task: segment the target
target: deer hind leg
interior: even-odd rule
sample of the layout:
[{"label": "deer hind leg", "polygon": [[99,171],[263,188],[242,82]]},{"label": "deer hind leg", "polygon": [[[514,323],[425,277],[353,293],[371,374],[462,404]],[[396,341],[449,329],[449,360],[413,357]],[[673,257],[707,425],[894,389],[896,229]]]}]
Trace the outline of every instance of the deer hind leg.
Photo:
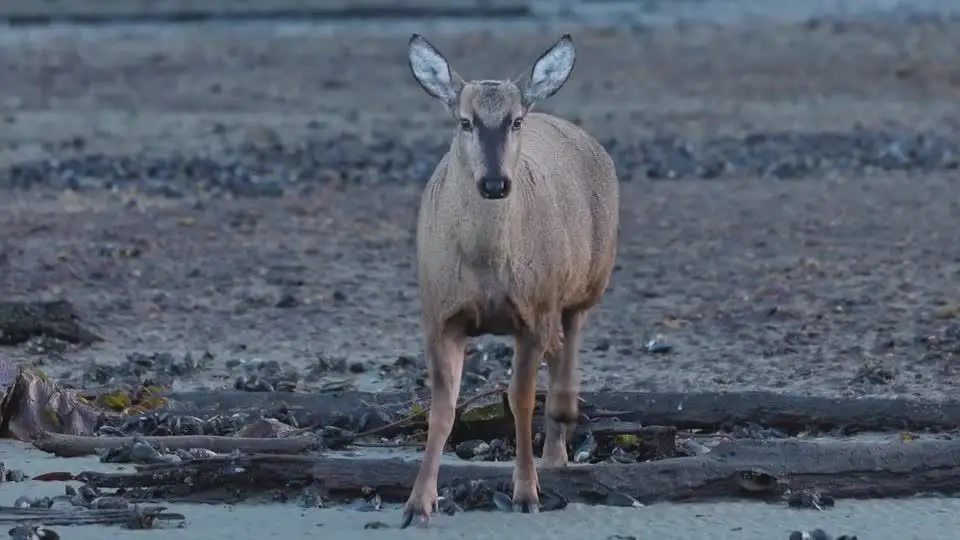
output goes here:
[{"label": "deer hind leg", "polygon": [[557,353],[547,357],[548,367],[548,391],[546,399],[546,433],[543,454],[543,465],[549,467],[565,466],[568,462],[566,443],[569,436],[574,431],[578,416],[579,380],[579,349],[586,312],[579,310],[566,310],[562,313],[561,320],[563,335],[562,349]]},{"label": "deer hind leg", "polygon": [[428,523],[437,501],[437,484],[439,465],[443,449],[452,430],[455,419],[455,410],[459,395],[466,342],[466,338],[461,328],[448,324],[439,332],[428,332],[426,347],[428,367],[431,387],[431,403],[426,447],[412,492],[405,506],[401,529],[409,526],[416,514],[424,524]]},{"label": "deer hind leg", "polygon": [[546,342],[538,329],[533,331],[525,331],[517,336],[513,366],[513,373],[508,393],[509,404],[515,420],[516,440],[516,459],[513,476],[514,491],[513,496],[514,512],[535,513],[540,511],[538,491],[539,483],[533,453],[532,426],[535,404],[536,382],[540,361],[546,349]]}]

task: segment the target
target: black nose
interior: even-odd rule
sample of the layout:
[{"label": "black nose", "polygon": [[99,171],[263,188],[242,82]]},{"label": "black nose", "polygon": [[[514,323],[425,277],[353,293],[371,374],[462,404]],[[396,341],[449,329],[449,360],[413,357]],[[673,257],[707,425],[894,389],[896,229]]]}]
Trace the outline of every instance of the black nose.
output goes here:
[{"label": "black nose", "polygon": [[503,199],[510,193],[510,182],[507,177],[499,176],[486,176],[480,179],[478,183],[478,188],[481,196],[487,199]]}]

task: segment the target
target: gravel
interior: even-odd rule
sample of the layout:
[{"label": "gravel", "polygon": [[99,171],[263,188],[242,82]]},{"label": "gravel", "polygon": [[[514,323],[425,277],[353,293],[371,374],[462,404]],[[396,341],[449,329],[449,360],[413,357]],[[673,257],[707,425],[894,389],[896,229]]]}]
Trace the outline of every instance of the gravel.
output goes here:
[{"label": "gravel", "polygon": [[[296,193],[323,181],[358,183],[425,181],[449,142],[437,137],[400,140],[395,133],[379,132],[368,140],[347,136],[312,141],[292,148],[261,149],[241,148],[222,158],[172,155],[167,157],[109,156],[101,153],[60,160],[46,159],[15,164],[0,173],[0,189],[54,188],[81,191],[94,189],[135,190],[150,194],[177,198],[197,192],[224,193],[242,197],[279,196],[289,192]],[[667,135],[634,140],[611,137],[601,141],[614,157],[623,180],[645,178],[657,180],[706,179],[753,176],[793,179],[843,173],[864,174],[873,171],[940,171],[960,168],[960,139],[932,132],[916,133],[861,129],[848,132],[754,132],[741,137],[726,136],[699,140]]]}]

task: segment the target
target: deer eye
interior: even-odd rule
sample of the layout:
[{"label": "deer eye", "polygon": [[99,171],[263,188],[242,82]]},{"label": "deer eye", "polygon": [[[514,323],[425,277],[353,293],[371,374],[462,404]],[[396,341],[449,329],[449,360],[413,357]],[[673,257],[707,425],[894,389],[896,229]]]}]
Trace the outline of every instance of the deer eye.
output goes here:
[{"label": "deer eye", "polygon": [[472,122],[468,119],[464,118],[460,120],[460,126],[463,131],[471,131],[472,127]]},{"label": "deer eye", "polygon": [[511,125],[511,129],[515,131],[520,129],[522,125],[523,117],[517,117],[512,121]]}]

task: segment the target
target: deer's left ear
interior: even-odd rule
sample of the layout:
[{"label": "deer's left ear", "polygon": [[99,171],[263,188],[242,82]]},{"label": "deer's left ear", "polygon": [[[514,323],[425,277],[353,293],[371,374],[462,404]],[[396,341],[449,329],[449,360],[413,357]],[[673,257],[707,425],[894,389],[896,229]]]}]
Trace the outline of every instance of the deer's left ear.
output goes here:
[{"label": "deer's left ear", "polygon": [[531,71],[529,81],[522,88],[523,99],[525,108],[529,109],[537,102],[552,96],[566,83],[575,65],[576,55],[575,46],[570,34],[564,34],[560,39],[537,59]]}]

